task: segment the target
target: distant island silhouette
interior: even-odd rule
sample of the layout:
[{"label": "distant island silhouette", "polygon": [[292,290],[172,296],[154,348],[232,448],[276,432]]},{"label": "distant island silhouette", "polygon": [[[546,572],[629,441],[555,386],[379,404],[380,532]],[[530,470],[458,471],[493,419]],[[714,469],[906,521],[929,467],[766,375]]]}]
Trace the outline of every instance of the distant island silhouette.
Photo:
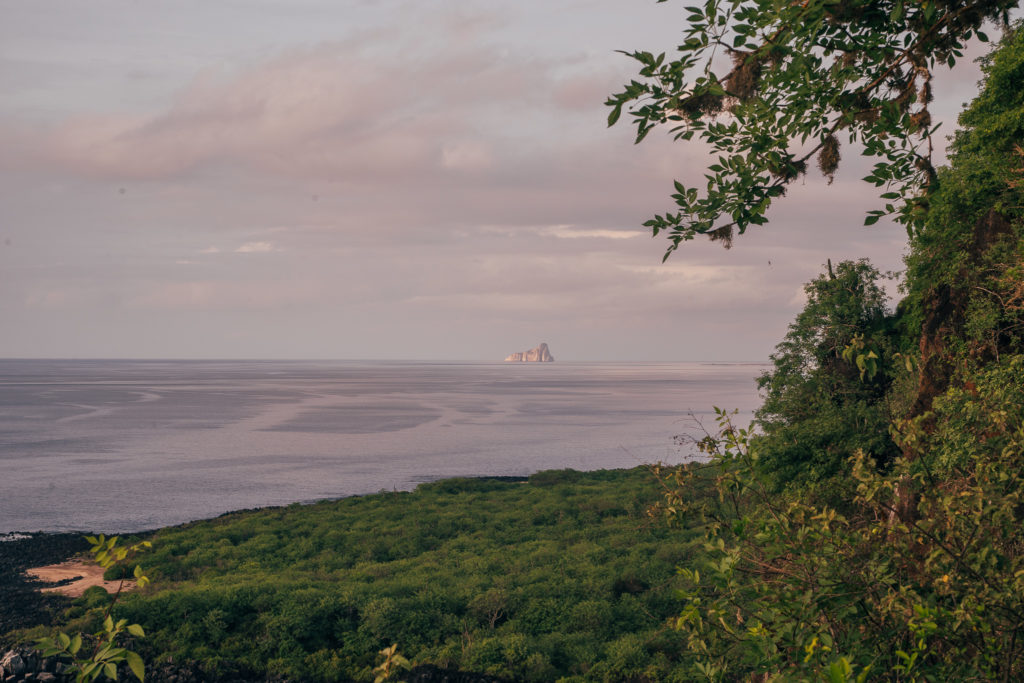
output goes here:
[{"label": "distant island silhouette", "polygon": [[550,354],[547,343],[542,343],[533,349],[526,351],[513,353],[505,358],[505,362],[552,362],[556,359]]}]

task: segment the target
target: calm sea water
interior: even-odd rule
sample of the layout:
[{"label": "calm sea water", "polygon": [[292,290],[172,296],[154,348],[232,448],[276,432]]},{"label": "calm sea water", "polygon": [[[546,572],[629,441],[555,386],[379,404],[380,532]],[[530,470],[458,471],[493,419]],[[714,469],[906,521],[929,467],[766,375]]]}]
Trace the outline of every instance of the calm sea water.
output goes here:
[{"label": "calm sea water", "polygon": [[391,362],[117,361],[0,360],[0,532],[46,530],[135,531],[208,517],[232,510],[414,487],[419,483],[451,476],[522,475],[549,468],[601,469],[686,460],[694,454],[673,444],[674,435],[697,432],[691,415],[713,426],[712,405],[740,410],[739,422],[747,422],[758,403],[754,379],[766,366],[754,364],[652,363],[572,363],[534,364]]}]

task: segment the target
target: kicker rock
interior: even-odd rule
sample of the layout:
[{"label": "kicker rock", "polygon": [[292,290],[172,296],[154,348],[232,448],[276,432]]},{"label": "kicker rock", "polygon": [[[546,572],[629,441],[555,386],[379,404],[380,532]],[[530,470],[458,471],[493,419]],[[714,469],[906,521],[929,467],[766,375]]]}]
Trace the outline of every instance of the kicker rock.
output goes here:
[{"label": "kicker rock", "polygon": [[524,352],[517,352],[512,354],[505,358],[505,362],[551,362],[555,360],[550,353],[546,343],[541,343],[538,347]]}]

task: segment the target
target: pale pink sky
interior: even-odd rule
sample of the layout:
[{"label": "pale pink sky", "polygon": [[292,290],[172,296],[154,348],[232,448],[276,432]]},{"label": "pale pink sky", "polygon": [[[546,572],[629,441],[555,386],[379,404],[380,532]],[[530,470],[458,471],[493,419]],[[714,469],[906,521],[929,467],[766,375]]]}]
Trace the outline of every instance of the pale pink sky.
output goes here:
[{"label": "pale pink sky", "polygon": [[[639,226],[650,215],[670,208],[671,180],[700,181],[704,160],[702,149],[671,143],[663,134],[635,147],[628,126],[606,129],[604,99],[633,74],[631,62],[614,50],[669,49],[682,30],[683,5],[605,0],[494,2],[346,2],[303,0],[143,3],[126,0],[0,2],[0,357],[185,357],[498,359],[546,340],[559,360],[754,360],[766,358],[802,303],[802,286],[828,259],[871,257],[881,269],[899,269],[905,241],[901,227],[862,227],[863,213],[877,204],[874,189],[859,181],[866,167],[852,151],[831,188],[815,176],[793,190],[771,215],[771,224],[739,239],[731,252],[704,241],[688,244],[662,265],[665,243]],[[949,130],[979,76],[974,63],[939,78],[937,111]]]}]

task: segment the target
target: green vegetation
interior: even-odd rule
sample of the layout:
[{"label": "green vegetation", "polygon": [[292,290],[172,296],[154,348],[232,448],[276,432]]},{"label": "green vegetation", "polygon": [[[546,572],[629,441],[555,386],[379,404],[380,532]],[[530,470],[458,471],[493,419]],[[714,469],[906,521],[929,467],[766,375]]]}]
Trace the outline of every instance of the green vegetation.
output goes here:
[{"label": "green vegetation", "polygon": [[[145,566],[154,583],[148,589],[122,597],[115,615],[143,625],[147,638],[136,646],[148,662],[198,660],[211,672],[241,671],[300,680],[374,680],[379,651],[396,643],[408,660],[507,676],[519,680],[620,680],[644,676],[649,680],[686,680],[691,666],[684,661],[681,638],[666,624],[682,607],[673,586],[677,566],[685,562],[700,538],[650,520],[647,512],[663,491],[647,469],[593,472],[543,471],[522,482],[481,479],[456,479],[421,485],[412,493],[387,493],[308,505],[237,513],[157,532]],[[70,628],[94,618],[96,611],[77,607]]]},{"label": "green vegetation", "polygon": [[[118,576],[121,580],[114,596],[108,596],[102,588],[92,587],[88,596],[83,595],[83,603],[98,606],[97,612],[102,612],[102,627],[85,641],[80,632],[72,636],[60,631],[54,636],[40,638],[39,645],[44,656],[57,656],[71,661],[71,669],[76,675],[76,683],[88,683],[105,677],[116,681],[118,665],[124,663],[137,679],[144,681],[145,665],[140,655],[128,648],[120,647],[118,642],[124,633],[141,639],[146,634],[139,624],[128,624],[127,620],[122,618],[115,620],[112,614],[124,587],[124,576]],[[119,537],[85,537],[91,545],[90,551],[95,561],[108,572],[113,570],[120,574],[122,569],[126,569],[128,560],[152,545],[148,540],[129,547],[119,544]],[[141,566],[136,564],[130,574],[139,587],[144,587],[150,582],[142,571]]]},{"label": "green vegetation", "polygon": [[1017,5],[1016,0],[804,0],[796,3],[771,0],[709,0],[686,8],[686,23],[676,59],[640,50],[629,55],[640,64],[639,77],[607,100],[610,126],[616,123],[627,106],[637,130],[637,143],[657,127],[667,125],[676,140],[698,139],[710,147],[714,161],[707,169],[705,191],[676,182],[675,210],[656,216],[645,224],[670,238],[669,252],[700,234],[730,245],[735,232],[766,223],[769,206],[814,162],[831,181],[841,159],[841,137],[877,161],[866,181],[883,189],[884,208],[870,211],[865,224],[891,214],[910,229],[917,227],[926,208],[921,191],[937,180],[931,158],[935,130],[928,107],[932,99],[932,73],[936,67],[955,64],[969,38],[989,39],[980,29],[984,20],[1006,20],[1006,12]]},{"label": "green vegetation", "polygon": [[[899,452],[887,430],[893,416],[886,398],[904,370],[888,361],[901,351],[896,319],[886,308],[886,297],[879,284],[882,275],[867,262],[842,262],[806,286],[808,301],[772,357],[773,368],[758,379],[765,401],[756,415],[765,437],[759,440],[759,470],[776,491],[795,483],[813,484],[819,491],[827,481],[841,488],[846,475],[846,461],[859,450],[872,454],[881,465],[891,462]],[[843,358],[847,349],[862,356],[859,368],[854,358]]]},{"label": "green vegetation", "polygon": [[[681,469],[664,476],[670,488],[664,507],[669,516],[703,521],[708,540],[704,552],[682,568],[687,603],[675,621],[696,661],[693,676],[708,680],[1020,680],[1024,675],[1024,545],[1019,534],[1024,517],[1024,84],[1024,28],[1009,29],[998,47],[983,63],[986,79],[978,97],[964,112],[950,151],[951,167],[940,169],[914,191],[904,299],[894,313],[885,310],[877,288],[878,274],[866,263],[845,262],[808,285],[808,304],[773,357],[774,368],[760,379],[766,400],[759,414],[762,431],[754,435],[734,428],[721,412],[721,431],[703,440],[720,497],[693,497],[689,490],[700,469]],[[868,17],[883,3],[824,3],[827,14],[854,9]],[[958,4],[922,2],[918,11],[957,11]],[[790,8],[822,8],[814,2],[786,4]]]}]

